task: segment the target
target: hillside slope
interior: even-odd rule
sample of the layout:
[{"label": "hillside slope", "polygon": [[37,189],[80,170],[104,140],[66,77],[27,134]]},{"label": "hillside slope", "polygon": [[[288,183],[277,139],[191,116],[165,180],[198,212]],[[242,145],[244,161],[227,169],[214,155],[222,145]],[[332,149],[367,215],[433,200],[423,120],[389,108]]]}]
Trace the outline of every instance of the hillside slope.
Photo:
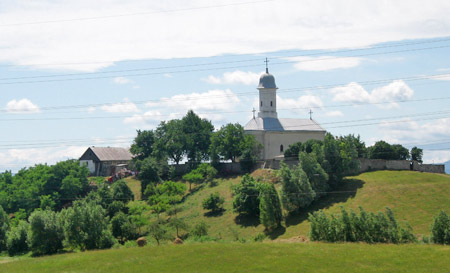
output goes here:
[{"label": "hillside slope", "polygon": [[[441,209],[450,213],[450,176],[446,175],[405,171],[378,171],[347,178],[345,182],[336,192],[317,201],[308,209],[297,215],[288,217],[282,228],[269,235],[273,239],[283,239],[306,236],[309,231],[309,224],[307,220],[308,213],[321,209],[328,213],[339,212],[340,206],[357,210],[360,205],[367,211],[384,211],[385,207],[390,207],[394,212],[399,222],[407,221],[412,227],[414,233],[418,235],[429,234],[433,218]],[[262,233],[264,229],[257,219],[240,219],[232,210],[232,203],[231,186],[240,182],[240,176],[232,179],[221,179],[216,187],[207,186],[187,197],[185,202],[181,206],[183,210],[178,216],[185,218],[191,226],[204,220],[210,227],[209,234],[215,237],[234,240],[238,238],[252,239],[257,233]],[[225,199],[225,212],[214,215],[208,214],[201,206],[202,200],[213,192],[219,192]]]}]

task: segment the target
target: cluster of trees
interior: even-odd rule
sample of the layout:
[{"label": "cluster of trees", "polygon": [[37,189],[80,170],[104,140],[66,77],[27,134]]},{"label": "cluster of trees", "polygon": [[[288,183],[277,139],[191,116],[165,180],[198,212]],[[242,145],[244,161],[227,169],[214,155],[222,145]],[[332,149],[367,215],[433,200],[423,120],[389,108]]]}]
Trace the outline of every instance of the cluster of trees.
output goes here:
[{"label": "cluster of trees", "polygon": [[[356,149],[358,158],[380,159],[393,160],[415,160],[422,163],[423,151],[421,148],[414,147],[410,150],[399,144],[390,144],[384,141],[378,141],[372,146],[366,147],[364,142],[361,141],[360,136],[355,137],[354,135],[346,135],[348,136],[339,137],[338,140],[341,141],[348,141],[352,142]],[[302,151],[308,153],[312,151],[314,145],[315,145],[321,142],[317,140],[309,140],[301,144],[300,142],[290,145],[288,149],[286,149],[284,153],[285,157],[291,157],[298,158],[299,152]]]},{"label": "cluster of trees", "polygon": [[311,240],[316,241],[339,242],[353,242],[382,243],[408,243],[417,241],[409,226],[405,228],[398,224],[392,211],[386,207],[386,214],[381,212],[377,213],[367,213],[360,207],[360,211],[359,215],[352,210],[348,212],[343,208],[341,208],[341,214],[328,216],[322,211],[316,212],[313,214],[309,214],[309,218],[311,228],[309,236]]},{"label": "cluster of trees", "polygon": [[26,217],[37,208],[46,209],[59,210],[66,204],[77,198],[85,196],[90,190],[87,177],[89,172],[85,166],[80,166],[79,162],[75,160],[66,160],[58,163],[52,166],[44,165],[37,165],[33,167],[21,169],[18,173],[14,175],[9,171],[0,174],[0,204],[7,213],[13,213],[18,217]]},{"label": "cluster of trees", "polygon": [[299,159],[299,165],[292,168],[283,163],[280,169],[277,173],[282,185],[280,194],[281,198],[272,183],[267,183],[255,181],[252,177],[247,175],[243,177],[240,184],[236,185],[233,189],[234,198],[233,203],[233,207],[236,212],[243,215],[258,216],[268,231],[275,229],[281,225],[282,218],[282,207],[289,213],[295,213],[307,207],[315,200],[326,194],[328,190],[339,186],[343,179],[344,175],[354,172],[358,169],[358,164],[357,159],[359,138],[350,135],[345,137],[335,138],[330,134],[326,134],[324,141],[311,140],[302,144],[301,143],[291,146],[288,152],[293,153],[297,152]]}]

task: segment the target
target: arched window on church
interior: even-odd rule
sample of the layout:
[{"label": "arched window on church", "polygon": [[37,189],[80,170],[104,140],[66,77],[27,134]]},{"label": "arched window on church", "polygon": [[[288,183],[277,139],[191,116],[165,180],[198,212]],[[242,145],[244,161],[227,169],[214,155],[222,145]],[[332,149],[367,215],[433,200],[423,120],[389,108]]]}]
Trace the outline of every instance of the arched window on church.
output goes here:
[{"label": "arched window on church", "polygon": [[272,100],[270,103],[271,108],[273,105]]},{"label": "arched window on church", "polygon": [[261,100],[260,105],[261,106],[263,106],[263,102]]},{"label": "arched window on church", "polygon": [[283,152],[284,150],[284,149],[283,145],[280,145],[280,152]]}]

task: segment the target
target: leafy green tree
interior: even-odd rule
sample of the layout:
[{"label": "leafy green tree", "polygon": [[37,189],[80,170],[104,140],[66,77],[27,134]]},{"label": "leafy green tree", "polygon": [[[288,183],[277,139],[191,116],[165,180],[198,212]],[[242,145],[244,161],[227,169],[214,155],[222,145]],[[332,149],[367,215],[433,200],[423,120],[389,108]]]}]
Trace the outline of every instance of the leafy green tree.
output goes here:
[{"label": "leafy green tree", "polygon": [[158,219],[150,224],[149,227],[149,232],[150,236],[154,238],[157,243],[158,247],[159,246],[161,241],[170,239],[170,236],[164,222],[160,219]]},{"label": "leafy green tree", "polygon": [[182,219],[177,217],[175,218],[171,218],[169,222],[169,226],[174,227],[176,231],[176,238],[179,238],[179,231],[181,230],[185,230],[186,232],[189,228],[189,225]]},{"label": "leafy green tree", "polygon": [[211,122],[205,119],[202,119],[191,110],[189,110],[187,114],[181,120],[182,125],[182,130],[186,136],[186,140],[184,144],[184,149],[186,153],[188,160],[194,164],[199,162],[204,159],[208,159],[208,151],[211,141],[211,137],[214,127]]},{"label": "leafy green tree", "polygon": [[149,157],[139,162],[138,161],[137,167],[139,172],[138,177],[141,181],[141,192],[144,197],[145,195],[145,191],[146,187],[150,184],[154,184],[158,183],[162,180],[161,179],[159,171],[158,161],[155,159]]},{"label": "leafy green tree", "polygon": [[109,204],[107,208],[106,207],[107,214],[110,218],[110,219],[114,217],[117,213],[122,212],[126,214],[128,213],[128,208],[124,202],[122,201],[116,200]]},{"label": "leafy green tree", "polygon": [[148,225],[149,224],[149,220],[147,216],[145,215],[151,208],[149,205],[142,201],[132,201],[127,204],[129,212],[129,218],[131,222],[138,230],[138,232],[139,236],[143,234],[142,229],[143,227]]},{"label": "leafy green tree", "polygon": [[134,200],[134,195],[130,188],[128,186],[126,182],[122,179],[119,180],[114,182],[111,187],[112,191],[112,196],[114,200],[121,201],[125,203]]},{"label": "leafy green tree", "polygon": [[208,231],[209,227],[204,221],[201,221],[201,222],[195,225],[191,232],[191,236],[192,235],[195,237],[200,237],[208,235]]},{"label": "leafy green tree", "polygon": [[54,201],[59,199],[59,195],[57,192],[51,195],[41,195],[40,198],[40,208],[44,210],[48,209],[53,210],[56,206],[56,201]]},{"label": "leafy green tree", "polygon": [[116,238],[123,244],[125,241],[137,239],[139,236],[138,230],[135,225],[134,225],[126,214],[120,211],[111,219],[111,225],[112,235]]},{"label": "leafy green tree", "polygon": [[302,144],[302,151],[303,151],[309,154],[310,153],[313,151],[313,147],[316,145],[323,145],[323,142],[321,140],[311,139],[309,140],[308,140]]},{"label": "leafy green tree", "polygon": [[315,200],[326,194],[329,189],[328,180],[328,176],[321,166],[317,161],[316,157],[315,152],[311,152],[309,155],[304,152],[299,152],[299,162],[300,166],[305,173],[311,185],[312,189],[315,193]]},{"label": "leafy green tree", "polygon": [[197,172],[201,174],[206,182],[209,183],[216,177],[218,172],[217,171],[214,167],[207,163],[202,163],[196,168]]},{"label": "leafy green tree", "polygon": [[241,156],[246,144],[245,141],[245,134],[244,129],[239,123],[233,124],[229,123],[229,124],[223,126],[216,132],[212,134],[211,138],[210,153],[212,157],[217,155],[220,159],[225,160],[230,160],[233,162],[235,162],[237,158]]},{"label": "leafy green tree", "polygon": [[140,131],[142,130],[137,130],[137,135],[132,144],[130,148],[130,152],[134,155],[134,159],[139,160],[143,160],[151,156],[153,152],[153,148],[155,141],[155,133],[151,130],[146,131],[148,130]]},{"label": "leafy green tree", "polygon": [[155,156],[159,159],[164,159],[167,157],[174,161],[178,165],[181,160],[185,154],[185,149],[186,145],[187,137],[183,130],[183,125],[181,120],[177,119],[174,119],[167,122],[163,121],[159,125],[155,132],[155,139],[154,152]]},{"label": "leafy green tree", "polygon": [[438,216],[434,218],[434,221],[431,228],[432,234],[432,239],[433,243],[450,245],[450,218],[444,211],[440,211],[439,215]]},{"label": "leafy green tree", "polygon": [[83,190],[83,186],[79,178],[75,177],[72,175],[67,175],[62,181],[61,185],[62,197],[68,200],[72,200],[79,196],[82,192]]},{"label": "leafy green tree", "polygon": [[357,157],[360,158],[367,158],[368,154],[367,149],[364,142],[361,140],[359,134],[356,138],[353,134],[349,134],[349,135],[339,137],[339,140],[342,142],[348,142],[353,144],[357,151]]},{"label": "leafy green tree", "polygon": [[418,148],[416,146],[412,148],[410,153],[411,155],[411,159],[420,162],[418,163],[422,163],[423,151],[422,149]]},{"label": "leafy green tree", "polygon": [[9,229],[9,217],[5,211],[4,210],[2,206],[0,206],[0,252],[6,249],[6,246],[7,232]]},{"label": "leafy green tree", "polygon": [[147,202],[156,213],[160,213],[166,210],[176,203],[181,201],[184,194],[186,190],[185,184],[179,182],[167,181],[162,182],[164,183],[159,184],[155,187],[148,187],[146,194],[148,198]]},{"label": "leafy green tree", "polygon": [[19,222],[17,226],[12,227],[10,231],[8,231],[7,236],[7,245],[8,253],[11,257],[17,254],[26,252],[29,250],[27,240],[27,235],[29,227],[29,225],[25,220],[24,222],[23,220]]},{"label": "leafy green tree", "polygon": [[247,174],[242,177],[241,182],[232,188],[233,193],[234,197],[233,202],[233,207],[234,211],[244,215],[255,216],[259,216],[259,206],[260,202],[259,198],[260,194],[259,185],[252,176]]},{"label": "leafy green tree", "polygon": [[400,160],[406,160],[410,159],[410,157],[409,150],[401,145],[399,144],[393,144],[392,147],[394,151],[395,155],[395,158],[393,159]]},{"label": "leafy green tree", "polygon": [[291,144],[284,152],[284,157],[287,158],[298,158],[298,155],[300,151],[303,151],[302,147],[302,143],[300,142],[296,142],[298,143]]},{"label": "leafy green tree", "polygon": [[192,170],[192,171],[182,176],[182,179],[188,182],[189,184],[189,191],[191,191],[191,187],[193,183],[198,185],[202,183],[205,179],[203,175],[197,170]]},{"label": "leafy green tree", "polygon": [[255,166],[256,162],[259,158],[263,145],[257,141],[255,137],[251,135],[246,134],[244,137],[244,141],[243,150],[242,154],[239,159],[240,166],[242,171],[249,173]]},{"label": "leafy green tree", "polygon": [[282,217],[281,204],[278,195],[277,191],[272,183],[261,183],[260,186],[260,203],[259,207],[260,211],[260,222],[264,225],[266,229],[270,231],[278,228],[281,224]]},{"label": "leafy green tree", "polygon": [[28,235],[29,245],[33,255],[43,255],[52,254],[57,252],[63,249],[63,245],[62,243],[64,236],[63,230],[57,213],[49,210],[42,211],[40,210],[36,210],[30,215],[29,219],[30,227]]},{"label": "leafy green tree", "polygon": [[61,213],[62,224],[64,232],[66,244],[72,248],[89,249],[102,249],[111,247],[114,243],[114,239],[109,228],[109,219],[106,215],[106,211],[98,204],[94,202],[88,202],[81,200],[73,203],[72,207],[63,210]]},{"label": "leafy green tree", "polygon": [[206,199],[203,200],[202,204],[203,208],[207,210],[212,210],[210,211],[215,212],[223,210],[223,205],[225,201],[223,197],[220,196],[218,192],[210,194]]}]

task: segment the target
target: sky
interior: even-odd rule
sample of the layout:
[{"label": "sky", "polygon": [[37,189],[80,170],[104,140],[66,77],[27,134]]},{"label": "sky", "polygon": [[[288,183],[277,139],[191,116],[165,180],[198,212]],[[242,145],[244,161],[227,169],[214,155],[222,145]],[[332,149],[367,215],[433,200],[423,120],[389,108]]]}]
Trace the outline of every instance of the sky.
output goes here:
[{"label": "sky", "polygon": [[313,119],[334,135],[359,134],[368,147],[379,140],[424,149],[424,162],[440,163],[450,160],[450,16],[450,2],[435,0],[425,1],[322,1],[278,0],[170,1],[100,0],[95,2],[82,0],[44,1],[0,1],[0,171],[18,169],[40,163],[52,164],[61,160],[80,157],[89,146],[129,146],[139,130],[155,129],[161,121],[183,117],[189,109],[212,122],[217,130],[226,123],[238,123],[244,126],[252,117],[252,108],[258,109],[258,78],[265,69],[265,57],[269,60],[269,70],[276,78],[278,116],[285,118],[308,118],[311,109]]}]

